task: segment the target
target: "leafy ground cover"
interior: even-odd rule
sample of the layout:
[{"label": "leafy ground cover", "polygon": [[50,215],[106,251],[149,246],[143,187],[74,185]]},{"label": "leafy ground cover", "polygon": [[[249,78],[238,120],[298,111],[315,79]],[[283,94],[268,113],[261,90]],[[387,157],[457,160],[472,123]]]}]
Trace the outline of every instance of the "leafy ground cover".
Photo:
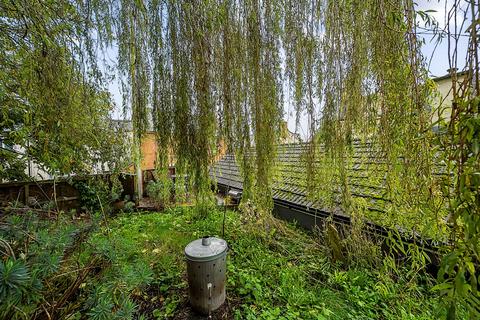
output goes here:
[{"label": "leafy ground cover", "polygon": [[[177,207],[161,213],[128,213],[106,220],[102,215],[78,217],[63,216],[51,218],[28,214],[2,217],[0,227],[2,258],[0,265],[0,318],[9,319],[36,318],[93,319],[187,319],[195,318],[188,305],[186,270],[183,249],[188,242],[205,235],[222,236],[223,211],[214,211],[205,219],[197,219],[194,207]],[[409,276],[408,270],[395,267],[385,259],[374,267],[360,265],[347,267],[331,261],[329,251],[319,242],[320,238],[303,232],[294,226],[278,221],[267,229],[244,221],[240,213],[227,211],[224,237],[229,244],[227,282],[227,300],[224,306],[213,314],[214,318],[235,319],[437,319],[445,316],[445,311],[436,295],[429,290],[431,279],[427,276]]]}]

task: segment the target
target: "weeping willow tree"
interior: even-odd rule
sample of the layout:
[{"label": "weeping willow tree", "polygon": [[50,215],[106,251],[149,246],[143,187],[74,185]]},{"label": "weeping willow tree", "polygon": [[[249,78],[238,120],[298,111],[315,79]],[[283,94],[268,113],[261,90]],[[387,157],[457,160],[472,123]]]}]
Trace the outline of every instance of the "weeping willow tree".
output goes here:
[{"label": "weeping willow tree", "polygon": [[[472,318],[478,316],[480,305],[476,267],[478,263],[478,178],[478,125],[476,120],[478,116],[478,3],[455,1],[448,12],[457,12],[463,3],[467,9],[462,12],[471,12],[471,18],[464,18],[462,24],[469,20],[469,48],[466,59],[467,77],[459,86],[454,72],[452,76],[453,105],[447,134],[434,135],[431,129],[432,82],[427,77],[425,64],[419,51],[420,42],[417,37],[417,14],[412,1],[333,1],[324,6],[325,36],[323,44],[325,105],[320,130],[329,169],[333,168],[332,185],[341,187],[343,207],[353,216],[360,211],[360,203],[352,202],[351,189],[359,183],[345,172],[352,160],[351,140],[355,137],[371,142],[372,147],[369,153],[382,160],[384,170],[378,170],[378,164],[371,168],[367,160],[363,160],[369,178],[384,186],[389,202],[385,204],[387,225],[408,225],[408,219],[424,229],[414,231],[450,241],[439,275],[440,285],[436,286],[446,294],[450,303],[449,318],[455,318],[456,308],[460,302],[467,308]],[[457,54],[457,45],[448,36],[453,55]],[[455,70],[456,59],[450,57],[451,67]]]},{"label": "weeping willow tree", "polygon": [[[253,204],[263,218],[272,210],[272,181],[275,174],[275,157],[284,103],[293,103],[298,124],[306,113],[310,139],[307,157],[307,187],[309,196],[333,207],[339,206],[359,222],[368,205],[352,195],[354,190],[367,184],[381,186],[386,198],[382,220],[388,226],[418,225],[422,235],[449,235],[454,246],[445,261],[445,287],[455,305],[458,298],[474,310],[478,307],[478,283],[474,276],[478,263],[478,144],[478,2],[454,0],[451,12],[455,12],[463,2],[471,13],[469,31],[468,78],[460,87],[453,81],[454,103],[447,136],[434,137],[431,129],[431,100],[433,85],[428,78],[417,35],[418,16],[413,0],[390,1],[386,0],[205,0],[183,1],[174,0],[86,1],[53,1],[43,9],[36,1],[22,7],[15,2],[2,2],[0,46],[5,53],[1,58],[2,134],[27,146],[28,141],[37,141],[28,151],[49,163],[54,170],[66,172],[92,161],[91,151],[101,149],[111,156],[115,153],[103,141],[110,103],[107,96],[97,89],[107,82],[97,63],[99,50],[118,45],[118,68],[122,82],[125,110],[132,116],[134,145],[133,156],[137,171],[141,166],[141,140],[148,127],[150,109],[158,142],[157,164],[159,176],[166,181],[171,155],[175,155],[176,168],[179,175],[186,174],[202,213],[213,200],[209,168],[218,153],[218,145],[225,143],[240,165],[244,183],[243,202]],[[368,151],[361,158],[354,155],[359,141],[364,142]],[[348,173],[354,163],[367,173],[361,177]],[[433,174],[443,160],[442,175]],[[82,110],[80,120],[73,121],[76,110]],[[83,137],[79,143],[71,143],[72,137]],[[70,124],[74,134],[68,134]]]},{"label": "weeping willow tree", "polygon": [[[263,212],[272,208],[271,185],[279,128],[285,100],[294,103],[298,123],[302,113],[307,113],[311,141],[307,164],[308,177],[307,184],[311,197],[329,198],[340,184],[342,207],[347,211],[352,209],[350,190],[355,181],[349,181],[347,170],[352,160],[352,140],[360,139],[376,146],[371,151],[384,162],[385,177],[372,170],[371,179],[384,182],[391,204],[387,205],[391,224],[397,223],[398,211],[405,220],[420,216],[431,220],[431,224],[443,229],[439,220],[438,184],[432,175],[433,148],[429,134],[430,119],[427,111],[432,85],[427,77],[416,36],[417,18],[412,1],[302,1],[196,1],[185,3],[178,1],[157,0],[120,3],[111,13],[118,31],[120,54],[119,67],[126,76],[137,145],[147,125],[147,106],[151,104],[159,143],[158,165],[165,178],[169,152],[175,154],[177,171],[188,174],[199,204],[211,201],[209,167],[217,152],[217,145],[221,140],[236,154],[244,180],[244,202],[251,200]],[[292,94],[284,97],[284,86]],[[364,166],[368,167],[368,159],[364,159]]]},{"label": "weeping willow tree", "polygon": [[142,138],[148,127],[147,107],[149,102],[150,94],[150,65],[148,51],[148,40],[147,33],[148,23],[147,8],[143,2],[120,1],[117,8],[113,8],[118,11],[119,19],[123,25],[117,29],[118,49],[118,66],[122,81],[122,87],[124,95],[124,111],[131,110],[133,138],[133,145],[132,152],[135,169],[137,173],[137,197],[141,200],[143,192],[143,188],[141,168],[141,144]]},{"label": "weeping willow tree", "polygon": [[[475,216],[477,194],[466,193],[462,186],[476,179],[475,158],[478,152],[465,141],[474,139],[477,130],[471,128],[478,114],[477,91],[464,89],[455,103],[455,114],[469,116],[451,127],[449,144],[450,155],[445,155],[445,148],[431,130],[431,109],[434,87],[421,54],[417,28],[419,21],[426,14],[416,10],[413,0],[392,1],[382,0],[309,0],[295,1],[251,0],[243,1],[225,0],[205,1],[148,0],[121,3],[110,14],[117,29],[120,52],[120,68],[126,77],[137,144],[147,125],[147,106],[152,105],[154,125],[158,138],[158,170],[166,180],[169,155],[175,154],[177,172],[189,175],[190,186],[200,207],[206,208],[212,200],[209,167],[217,155],[219,143],[225,143],[240,164],[243,181],[243,203],[252,203],[263,218],[272,210],[272,181],[275,174],[275,157],[284,103],[293,103],[298,124],[306,113],[310,139],[307,155],[307,191],[309,197],[335,209],[339,207],[356,221],[362,221],[370,205],[352,195],[360,188],[376,187],[382,190],[383,214],[376,219],[395,230],[399,226],[412,226],[411,236],[425,235],[446,241],[450,232],[456,247],[454,257],[469,257],[463,267],[471,276],[478,261],[478,249],[473,244],[478,237]],[[478,58],[471,54],[470,83],[478,83]],[[467,291],[452,288],[449,292],[463,300],[477,283],[472,283]],[[478,50],[475,33],[478,28],[475,22],[471,28],[471,53]],[[474,278],[454,269],[447,270],[455,279]],[[473,21],[477,21],[478,6],[471,4]],[[362,169],[363,175],[351,175],[352,166]],[[358,156],[359,142],[363,143],[366,152]],[[441,164],[448,159],[455,159],[451,166]],[[449,222],[446,218],[452,209],[455,213]],[[465,205],[451,205],[452,198]],[[457,183],[450,180],[451,175],[458,178]],[[470,133],[463,137],[466,126]]]},{"label": "weeping willow tree", "polygon": [[[469,80],[460,91],[455,89],[454,110],[448,138],[441,145],[431,129],[431,111],[433,86],[420,50],[417,28],[419,18],[425,18],[425,13],[417,11],[413,0],[390,1],[386,0],[245,0],[204,0],[186,1],[164,0],[142,0],[133,2],[94,2],[96,17],[107,11],[111,22],[103,25],[101,34],[110,34],[110,25],[116,30],[119,53],[119,66],[125,81],[138,146],[147,125],[148,106],[152,106],[155,131],[158,137],[158,170],[166,180],[169,155],[175,154],[177,172],[189,175],[190,186],[200,207],[206,208],[212,200],[209,169],[218,152],[217,145],[222,142],[236,155],[244,182],[243,203],[252,203],[263,218],[268,215],[272,207],[271,187],[274,174],[276,148],[284,102],[293,103],[298,124],[306,113],[310,141],[307,156],[307,187],[309,196],[335,208],[339,206],[356,221],[361,221],[369,204],[351,195],[359,188],[374,186],[381,188],[385,198],[381,222],[391,227],[414,226],[421,230],[410,230],[412,235],[422,234],[446,241],[449,233],[455,245],[446,266],[450,295],[478,308],[474,277],[478,256],[478,190],[475,184],[478,168],[477,132],[478,102],[478,88],[478,3],[465,1],[472,12],[470,31]],[[353,176],[350,169],[355,165],[363,170],[364,176]],[[356,153],[360,140],[367,150],[359,157]],[[136,150],[137,168],[141,157]],[[467,278],[473,282],[461,286]],[[456,0],[452,10],[460,5]]]},{"label": "weeping willow tree", "polygon": [[195,1],[191,2],[169,1],[141,1],[136,3],[121,2],[112,11],[112,20],[118,30],[119,64],[129,98],[128,103],[132,114],[137,150],[134,155],[138,168],[140,159],[138,147],[148,124],[147,107],[152,105],[154,125],[158,140],[158,151],[157,162],[159,175],[166,180],[169,155],[175,154],[176,168],[179,175],[188,174],[191,188],[200,207],[205,207],[213,201],[209,168],[218,151],[217,145],[225,142],[229,149],[236,151],[246,183],[245,201],[249,199],[256,203],[259,210],[266,212],[272,207],[271,192],[271,170],[275,156],[275,146],[282,114],[282,62],[281,55],[282,5],[276,1]]},{"label": "weeping willow tree", "polygon": [[[349,177],[346,170],[352,161],[352,140],[359,139],[370,142],[374,155],[382,159],[386,175],[369,170],[370,179],[383,182],[391,202],[386,206],[392,223],[415,217],[430,219],[435,228],[444,228],[438,217],[443,217],[438,181],[431,174],[436,151],[431,135],[428,108],[432,86],[427,77],[416,35],[417,15],[412,1],[330,1],[326,0],[284,1],[240,1],[226,0],[185,2],[169,0],[138,1],[81,1],[75,4],[59,1],[61,15],[57,17],[54,10],[36,24],[27,20],[27,29],[22,27],[23,9],[15,5],[5,6],[4,11],[18,22],[4,27],[17,30],[16,38],[6,39],[9,51],[21,37],[21,32],[36,35],[22,45],[18,52],[31,52],[37,62],[25,71],[36,69],[44,77],[34,83],[44,94],[46,110],[60,97],[65,101],[81,101],[71,94],[75,84],[86,80],[78,76],[59,77],[60,74],[88,74],[93,85],[106,82],[97,65],[97,46],[104,49],[113,44],[118,45],[118,64],[125,94],[125,108],[131,113],[134,131],[135,147],[133,151],[136,167],[140,168],[140,141],[148,127],[149,109],[153,111],[154,128],[158,138],[158,170],[166,178],[170,155],[175,154],[178,172],[188,173],[199,204],[211,202],[209,167],[218,152],[217,146],[221,140],[236,154],[244,180],[244,201],[250,200],[267,213],[272,206],[271,187],[277,142],[284,101],[294,103],[298,123],[303,112],[307,114],[310,138],[307,185],[311,197],[328,198],[341,185],[343,210],[355,212],[349,190],[358,182]],[[49,31],[53,42],[42,36],[41,25]],[[87,101],[109,103],[98,96]],[[87,85],[82,95],[87,98],[92,87]],[[50,87],[58,89],[58,94],[47,92]],[[8,63],[8,54],[4,70],[13,70]],[[367,159],[362,159],[365,168],[370,169]],[[68,67],[63,67],[54,61],[64,61]],[[284,87],[293,94],[284,95]],[[54,107],[47,118],[55,114]],[[78,41],[69,41],[74,36]]]},{"label": "weeping willow tree", "polygon": [[[442,182],[434,177],[433,161],[436,150],[433,144],[429,107],[433,86],[427,75],[416,34],[417,18],[413,1],[392,2],[386,1],[286,1],[284,13],[283,48],[285,55],[286,76],[291,89],[298,121],[302,112],[306,112],[311,136],[307,157],[307,191],[310,197],[334,208],[340,203],[342,210],[354,216],[365,210],[366,204],[352,197],[352,189],[375,184],[384,189],[386,197],[384,223],[394,226],[415,219],[427,220],[426,229],[438,230],[446,228],[441,220],[444,216],[440,188]],[[352,176],[351,169],[354,164],[367,172],[366,180]],[[357,140],[371,147],[360,159],[355,148]]]},{"label": "weeping willow tree", "polygon": [[252,107],[251,114],[254,133],[256,178],[253,199],[262,211],[272,207],[271,186],[271,170],[275,154],[274,144],[276,132],[281,113],[280,105],[281,93],[281,78],[279,52],[279,27],[280,3],[276,1],[266,1],[262,3],[255,1],[247,1],[244,8],[246,17],[247,37],[246,41],[249,58],[246,65],[247,81],[247,103]]},{"label": "weeping willow tree", "polygon": [[[441,189],[446,183],[433,173],[441,156],[439,147],[432,135],[429,107],[433,85],[427,76],[417,37],[417,13],[413,1],[339,1],[317,0],[294,1],[226,0],[185,2],[169,0],[80,2],[76,8],[83,19],[78,24],[80,43],[91,53],[96,43],[105,48],[115,42],[119,49],[118,63],[125,95],[125,107],[132,115],[135,146],[133,152],[136,168],[140,169],[140,142],[147,128],[150,108],[158,143],[157,167],[160,178],[168,181],[168,166],[174,153],[178,174],[187,174],[198,204],[205,207],[212,201],[209,167],[218,153],[218,144],[225,143],[229,151],[234,152],[240,165],[244,183],[243,201],[253,203],[259,212],[268,213],[272,207],[271,187],[274,174],[276,148],[284,102],[293,103],[298,123],[305,112],[311,141],[307,156],[307,187],[310,198],[319,199],[352,215],[360,214],[367,206],[352,195],[352,190],[362,186],[361,178],[349,175],[349,168],[355,163],[367,172],[366,182],[383,187],[387,200],[384,205],[386,213],[381,219],[387,225],[422,225],[421,234],[445,234],[447,209],[445,197]],[[369,146],[367,157],[355,158],[355,143],[359,139]],[[80,59],[94,75],[98,73],[93,52]]]}]

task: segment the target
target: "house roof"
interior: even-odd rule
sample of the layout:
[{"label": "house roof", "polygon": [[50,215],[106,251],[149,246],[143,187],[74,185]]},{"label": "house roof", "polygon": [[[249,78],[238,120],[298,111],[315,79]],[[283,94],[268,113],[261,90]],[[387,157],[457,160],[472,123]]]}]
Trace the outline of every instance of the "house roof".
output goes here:
[{"label": "house roof", "polygon": [[[451,78],[451,74],[449,73],[447,74],[445,74],[445,75],[433,78],[432,80],[436,82],[443,80],[449,79]],[[457,77],[465,75],[469,72],[465,71],[461,71],[456,73]]]},{"label": "house roof", "polygon": [[[307,166],[306,155],[309,147],[309,143],[298,143],[278,146],[277,161],[272,187],[272,195],[275,203],[280,202],[314,211],[320,211],[326,214],[333,214],[348,217],[345,212],[341,209],[342,193],[340,186],[335,187],[333,198],[325,201],[314,199],[307,192],[307,180],[313,178],[307,177]],[[385,179],[388,168],[378,149],[376,151],[372,144],[355,141],[352,146],[352,157],[347,166],[347,173],[349,180],[349,190],[352,198],[360,200],[371,213],[368,218],[373,217],[372,222],[380,225],[384,225],[385,212],[391,202],[388,198],[385,183]],[[217,184],[236,189],[243,189],[243,179],[238,166],[233,155],[226,155],[211,168],[210,174]],[[316,188],[325,186],[333,180],[324,178],[323,171],[326,175],[331,174],[333,169],[322,165],[317,159],[314,163],[316,175]],[[435,175],[445,175],[446,170],[444,165],[436,164],[433,169]],[[323,152],[322,146],[315,152]],[[317,195],[322,191],[316,190]]]},{"label": "house roof", "polygon": [[[115,129],[121,129],[127,132],[132,132],[133,130],[133,124],[131,120],[127,119],[110,119],[110,120],[112,124]],[[148,122],[147,130],[146,128],[146,133],[155,133],[153,126],[150,120]]]}]

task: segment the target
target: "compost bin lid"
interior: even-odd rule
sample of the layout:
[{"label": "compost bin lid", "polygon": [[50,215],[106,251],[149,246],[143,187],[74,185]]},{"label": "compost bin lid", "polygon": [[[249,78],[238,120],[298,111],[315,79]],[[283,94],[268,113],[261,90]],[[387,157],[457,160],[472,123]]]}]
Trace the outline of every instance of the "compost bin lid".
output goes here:
[{"label": "compost bin lid", "polygon": [[228,246],[225,240],[219,238],[213,237],[203,237],[203,238],[195,240],[189,243],[185,248],[185,254],[188,260],[200,262],[209,261],[214,260],[226,252]]}]

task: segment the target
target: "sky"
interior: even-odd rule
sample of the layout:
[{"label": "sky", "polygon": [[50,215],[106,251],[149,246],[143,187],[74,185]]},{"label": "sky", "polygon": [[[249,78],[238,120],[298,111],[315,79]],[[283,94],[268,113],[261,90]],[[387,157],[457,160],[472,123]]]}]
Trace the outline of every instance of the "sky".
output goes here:
[{"label": "sky", "polygon": [[[431,32],[420,28],[421,37],[425,42],[421,49],[429,70],[429,74],[432,78],[446,75],[449,68],[449,61],[448,59],[449,53],[447,41],[445,38],[438,43],[438,38],[433,36]],[[445,28],[447,22],[446,19],[445,7],[450,8],[455,0],[416,0],[417,10],[429,11],[428,14],[436,20],[440,29]],[[284,119],[287,121],[289,130],[293,132],[297,131],[304,141],[308,138],[307,123],[307,118],[304,114],[301,118],[299,126],[296,126],[296,116],[293,107],[290,103],[285,103],[284,112]],[[118,80],[114,80],[109,83],[108,87],[116,106],[115,110],[113,114],[113,118],[119,119],[123,118],[122,105],[122,98],[119,85]],[[458,48],[458,63],[457,67],[461,70],[464,66],[464,60],[467,50],[467,42],[468,38],[465,33],[459,37]],[[110,65],[114,65],[116,60],[116,49],[109,49],[106,54],[106,58]],[[463,21],[463,14],[460,9],[457,15],[457,21]],[[430,29],[431,27],[427,26],[423,23],[420,24],[422,28]],[[463,29],[468,28],[466,24]],[[452,16],[451,22],[454,21]]]},{"label": "sky", "polygon": [[[449,55],[447,40],[445,37],[438,45],[436,39],[428,31],[424,31],[424,34],[421,35],[425,42],[422,48],[422,53],[429,63],[428,66],[431,77],[436,77],[444,75],[448,73],[449,65],[448,57]],[[453,4],[454,0],[419,0],[417,8],[424,11],[429,10],[435,11],[429,13],[439,24],[440,29],[445,28],[447,22],[446,20],[447,16],[445,12],[445,2],[449,9]],[[466,33],[462,32],[462,34],[459,38],[458,47],[458,63],[457,67],[461,70],[465,65],[464,60],[467,50],[467,43],[468,37]],[[462,10],[459,10],[457,16],[457,21],[460,23],[463,19],[463,14]],[[461,7],[461,9],[466,10],[465,2]],[[463,31],[468,27],[468,20],[466,25],[463,27]],[[451,25],[455,21],[452,16]],[[426,27],[424,24],[422,27]]]}]

